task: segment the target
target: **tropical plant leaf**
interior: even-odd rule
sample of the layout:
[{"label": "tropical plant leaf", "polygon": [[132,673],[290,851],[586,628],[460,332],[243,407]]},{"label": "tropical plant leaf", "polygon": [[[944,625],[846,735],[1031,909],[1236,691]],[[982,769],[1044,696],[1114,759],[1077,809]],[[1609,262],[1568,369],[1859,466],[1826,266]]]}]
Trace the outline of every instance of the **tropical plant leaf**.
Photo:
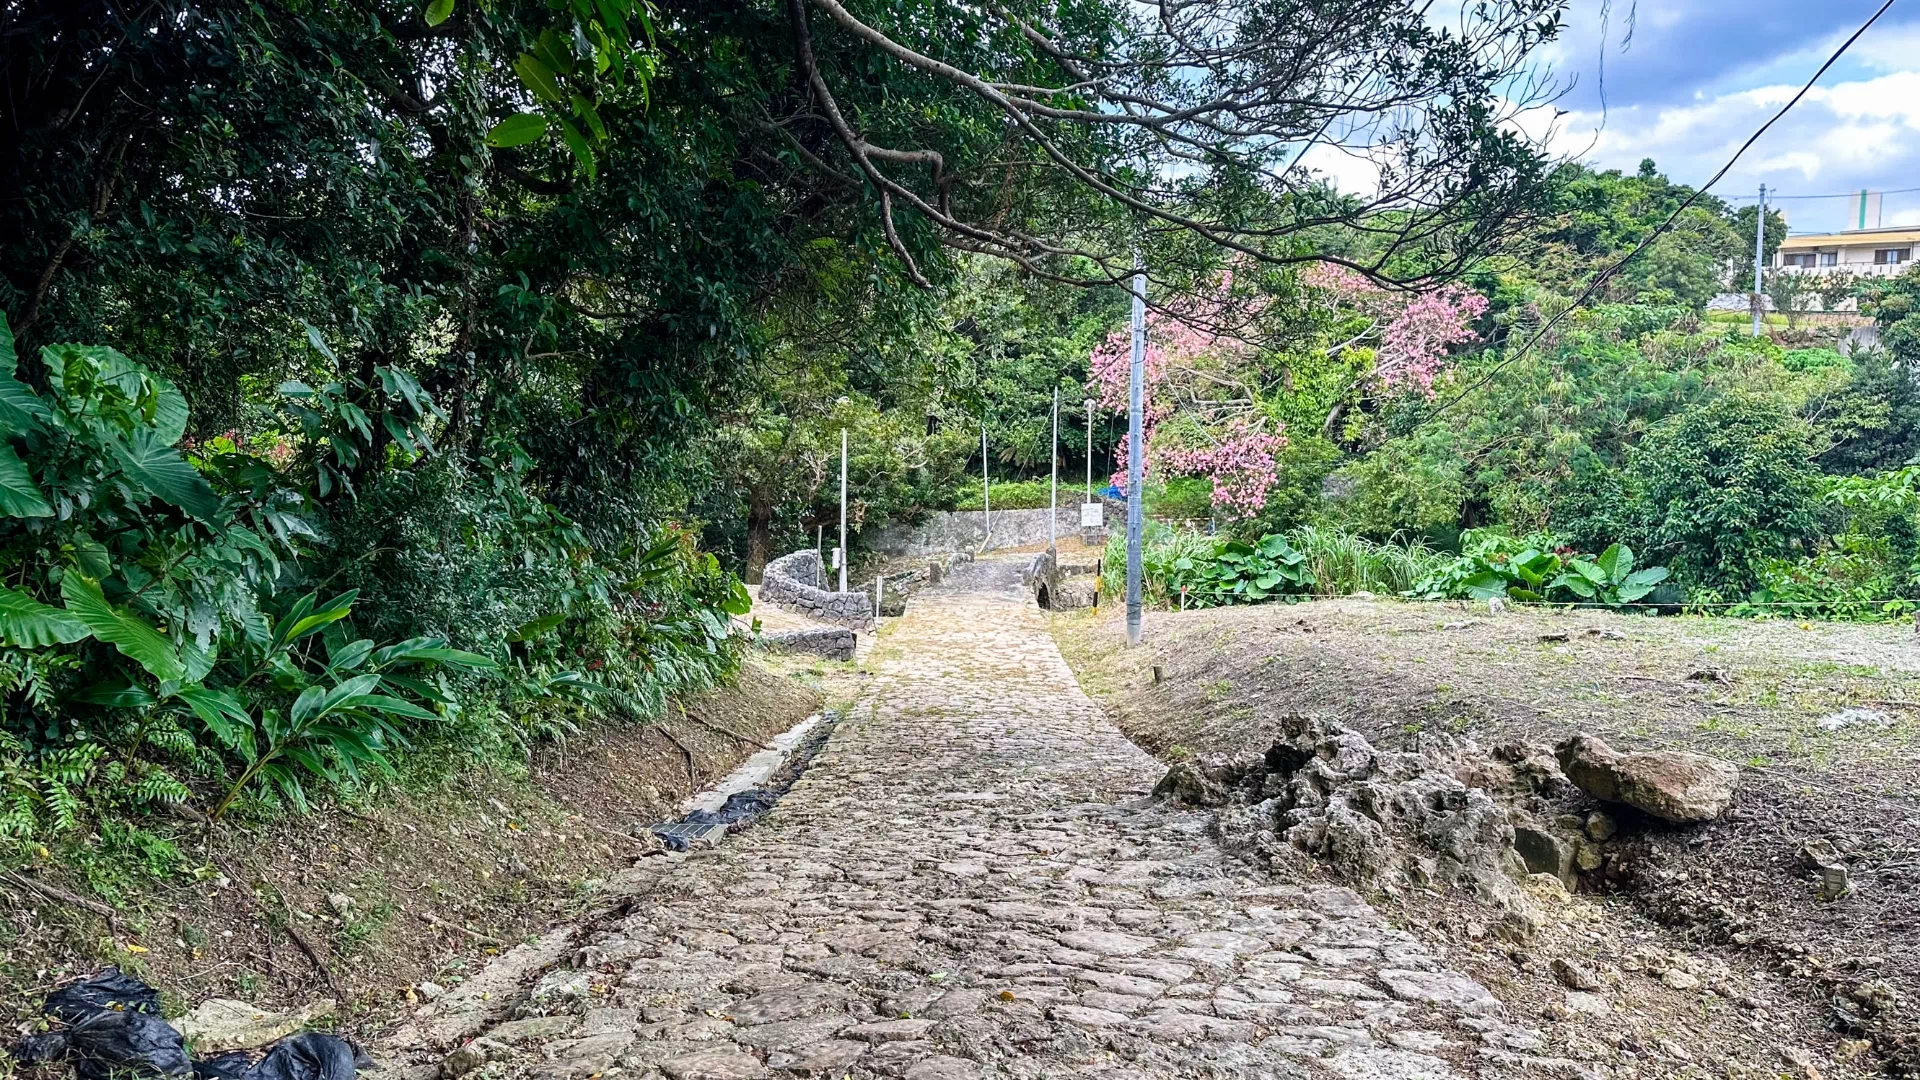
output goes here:
[{"label": "tropical plant leaf", "polygon": [[113,606],[105,598],[99,585],[76,572],[68,572],[61,581],[62,594],[69,614],[85,625],[94,637],[113,646],[162,682],[178,682],[186,676],[186,669],[173,643],[155,628],[133,613]]},{"label": "tropical plant leaf", "polygon": [[9,374],[0,373],[0,430],[13,433],[24,433],[36,430],[53,418],[51,411],[32,389]]},{"label": "tropical plant leaf", "polygon": [[193,517],[208,524],[217,524],[221,517],[222,503],[205,479],[179,452],[163,441],[150,428],[136,431],[130,442],[113,441],[108,444],[123,470],[151,494],[183,510]]},{"label": "tropical plant leaf", "polygon": [[1595,560],[1596,565],[1603,571],[1608,581],[1621,582],[1633,572],[1634,555],[1631,549],[1624,544],[1616,542],[1607,547]]},{"label": "tropical plant leaf", "polygon": [[428,26],[438,26],[449,18],[455,8],[455,0],[430,0],[424,12],[424,19]]},{"label": "tropical plant leaf", "polygon": [[397,663],[410,662],[437,663],[484,670],[496,670],[499,664],[485,656],[448,648],[443,639],[429,638],[415,638],[374,651],[373,662],[378,668]]},{"label": "tropical plant leaf", "polygon": [[24,592],[0,586],[0,638],[8,645],[21,648],[41,648],[52,645],[76,642],[89,636],[91,631],[86,624],[63,609],[38,602]]},{"label": "tropical plant leaf", "polygon": [[51,517],[54,513],[32,476],[28,467],[7,444],[0,442],[0,516],[13,517]]},{"label": "tropical plant leaf", "polygon": [[231,692],[203,687],[190,687],[178,691],[176,696],[185,703],[220,743],[251,762],[256,754],[253,737],[254,720],[245,707]]},{"label": "tropical plant leaf", "polygon": [[541,636],[560,625],[568,617],[565,611],[555,611],[526,622],[512,632],[507,640],[511,642],[523,642],[532,640]]},{"label": "tropical plant leaf", "polygon": [[519,113],[508,117],[493,126],[486,134],[486,141],[489,146],[500,148],[512,148],[532,143],[545,136],[550,123],[545,116],[535,113]]}]

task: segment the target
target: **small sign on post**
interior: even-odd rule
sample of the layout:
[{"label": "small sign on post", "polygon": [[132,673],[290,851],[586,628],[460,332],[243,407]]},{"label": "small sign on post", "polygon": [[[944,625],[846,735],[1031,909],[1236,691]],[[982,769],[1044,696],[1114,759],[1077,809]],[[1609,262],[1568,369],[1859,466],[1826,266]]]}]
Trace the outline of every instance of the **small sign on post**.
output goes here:
[{"label": "small sign on post", "polygon": [[1080,509],[1080,523],[1083,528],[1104,528],[1104,504],[1099,502],[1083,503]]},{"label": "small sign on post", "polygon": [[838,570],[842,565],[842,549],[837,546],[831,551],[831,561],[830,568]]}]

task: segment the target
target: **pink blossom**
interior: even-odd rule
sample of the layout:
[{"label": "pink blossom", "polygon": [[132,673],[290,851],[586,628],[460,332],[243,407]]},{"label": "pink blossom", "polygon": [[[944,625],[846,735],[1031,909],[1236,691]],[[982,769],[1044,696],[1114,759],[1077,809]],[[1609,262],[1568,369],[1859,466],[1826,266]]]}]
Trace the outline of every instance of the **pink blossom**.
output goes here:
[{"label": "pink blossom", "polygon": [[1477,340],[1478,336],[1471,328],[1471,322],[1485,312],[1490,303],[1485,296],[1457,284],[1448,284],[1433,292],[1420,295],[1410,302],[1387,327],[1376,355],[1375,374],[1384,385],[1411,384],[1432,398],[1434,379],[1442,367],[1451,346]]},{"label": "pink blossom", "polygon": [[1209,477],[1212,481],[1214,506],[1234,517],[1250,517],[1263,508],[1268,494],[1278,481],[1278,454],[1288,443],[1283,434],[1269,432],[1244,417],[1227,422],[1214,445],[1200,449],[1169,448],[1161,452],[1161,459],[1171,471]]}]

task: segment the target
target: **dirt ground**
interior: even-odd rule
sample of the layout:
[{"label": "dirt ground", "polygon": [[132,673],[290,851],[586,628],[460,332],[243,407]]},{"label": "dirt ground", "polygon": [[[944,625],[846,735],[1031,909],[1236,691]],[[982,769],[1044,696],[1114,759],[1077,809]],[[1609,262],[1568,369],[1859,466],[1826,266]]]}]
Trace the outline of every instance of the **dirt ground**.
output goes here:
[{"label": "dirt ground", "polygon": [[[190,872],[113,896],[114,920],[0,879],[0,989],[11,1029],[21,1034],[37,1025],[39,1002],[55,984],[115,962],[160,988],[171,1013],[210,997],[239,998],[267,1008],[301,1007],[330,998],[341,1003],[330,1023],[347,1031],[370,1032],[414,1005],[420,981],[452,986],[489,956],[535,936],[590,905],[596,879],[626,867],[654,845],[642,840],[648,825],[673,817],[682,798],[728,772],[762,743],[820,708],[819,679],[803,667],[778,660],[748,663],[736,685],[686,699],[657,724],[592,730],[542,752],[517,776],[477,767],[426,783],[394,786],[358,809],[336,805],[246,831],[228,829],[209,839],[200,825],[184,822],[143,823],[183,853]],[[84,867],[46,855],[21,876],[100,902]]]},{"label": "dirt ground", "polygon": [[[1584,878],[1557,923],[1523,945],[1498,941],[1472,906],[1433,893],[1405,898],[1406,919],[1455,942],[1462,962],[1503,996],[1537,1009],[1569,1045],[1589,1044],[1592,1059],[1662,1077],[1713,1066],[1705,1075],[1920,1075],[1920,693],[1920,644],[1912,627],[1622,616],[1596,612],[1470,610],[1466,605],[1347,600],[1146,615],[1143,648],[1126,650],[1119,604],[1095,613],[1054,616],[1055,636],[1083,684],[1139,743],[1170,761],[1196,754],[1257,752],[1269,744],[1274,719],[1291,712],[1326,715],[1393,749],[1423,730],[1466,736],[1487,747],[1507,743],[1551,744],[1578,730],[1599,734],[1619,749],[1676,748],[1714,755],[1742,766],[1741,793],[1720,822],[1679,830],[1625,814],[1605,866]],[[1568,1015],[1551,963],[1557,956],[1595,964],[1615,1007],[1611,1016]],[[1799,854],[1805,843],[1828,839],[1846,858],[1854,894],[1825,902]],[[1677,967],[1702,985],[1679,991],[1654,976]]]}]

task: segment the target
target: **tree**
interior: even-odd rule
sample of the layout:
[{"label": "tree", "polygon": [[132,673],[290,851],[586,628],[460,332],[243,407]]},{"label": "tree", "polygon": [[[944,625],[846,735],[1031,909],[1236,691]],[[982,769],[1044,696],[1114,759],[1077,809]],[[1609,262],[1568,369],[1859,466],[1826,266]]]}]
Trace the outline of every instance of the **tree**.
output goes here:
[{"label": "tree", "polygon": [[1790,328],[1797,326],[1800,315],[1804,313],[1805,303],[1812,291],[1807,275],[1795,269],[1783,267],[1770,270],[1763,275],[1764,292],[1773,309],[1786,315]]},{"label": "tree", "polygon": [[[1118,282],[1144,227],[1167,234],[1155,253],[1156,272],[1184,259],[1195,271],[1216,262],[1220,248],[1267,266],[1334,259],[1382,279],[1408,284],[1450,276],[1529,222],[1544,173],[1541,156],[1504,122],[1550,92],[1527,66],[1529,56],[1561,29],[1557,0],[1510,0],[1462,7],[1458,19],[1433,20],[1425,6],[1397,0],[1339,0],[1305,9],[1286,3],[1203,0],[1151,7],[1094,3],[1063,9],[1036,3],[969,7],[940,4],[787,0],[800,93],[771,103],[765,121],[800,158],[839,185],[874,189],[887,242],[913,278],[924,280],[900,217],[904,212],[956,247],[995,254],[1057,276]],[[848,96],[874,84],[895,85],[926,80],[951,90],[949,109],[979,111],[979,127],[938,129],[883,96],[870,109]],[[1348,154],[1377,168],[1380,188],[1371,196],[1341,195],[1321,181],[1312,165],[1324,154]],[[1343,252],[1325,241],[1345,229],[1351,235]],[[1093,273],[1049,261],[1083,259]]]},{"label": "tree", "polygon": [[1629,456],[1628,476],[1646,531],[1643,551],[1656,552],[1684,577],[1744,596],[1757,584],[1761,562],[1787,554],[1792,544],[1813,534],[1817,524],[1817,471],[1810,462],[1813,450],[1807,425],[1774,401],[1747,394],[1725,395],[1653,427]]}]

